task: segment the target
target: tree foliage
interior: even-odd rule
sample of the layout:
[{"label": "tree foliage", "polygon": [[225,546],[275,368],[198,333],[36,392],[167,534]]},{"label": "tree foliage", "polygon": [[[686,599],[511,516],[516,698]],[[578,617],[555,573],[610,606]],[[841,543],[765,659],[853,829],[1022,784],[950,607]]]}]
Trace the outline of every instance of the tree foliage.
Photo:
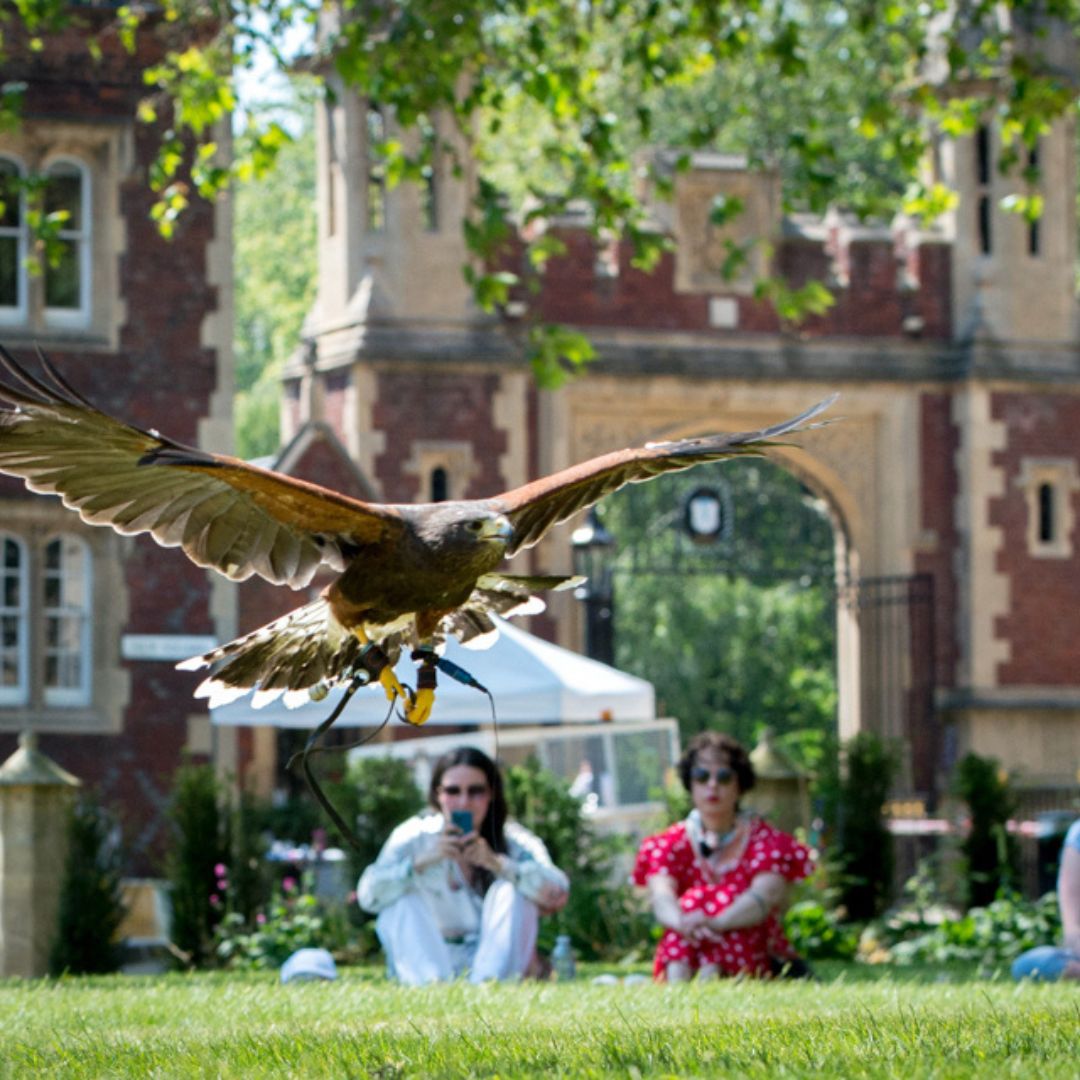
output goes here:
[{"label": "tree foliage", "polygon": [[316,287],[315,158],[311,103],[298,95],[295,106],[296,136],[280,153],[276,169],[238,184],[235,195],[235,322],[234,345],[237,393],[235,407],[237,454],[246,458],[273,453],[279,447],[280,372],[299,339],[303,322],[313,302]]},{"label": "tree foliage", "polygon": [[[154,216],[167,234],[195,192],[212,198],[234,179],[262,175],[290,138],[275,116],[246,115],[230,162],[219,153],[220,124],[237,105],[236,78],[269,55],[280,68],[289,65],[297,26],[310,30],[312,70],[333,73],[394,121],[381,150],[389,181],[420,178],[433,150],[430,139],[408,140],[405,133],[432,131],[436,113],[452,114],[482,170],[466,239],[478,259],[471,275],[477,298],[490,309],[505,295],[508,283],[484,268],[505,237],[505,133],[527,133],[527,152],[513,158],[526,221],[538,227],[576,201],[588,204],[597,237],[625,236],[640,267],[654,265],[664,247],[640,203],[638,149],[665,139],[690,147],[741,146],[756,160],[784,163],[790,204],[819,207],[845,197],[863,211],[884,212],[899,206],[905,184],[907,209],[930,214],[946,206],[949,194],[918,173],[930,128],[955,136],[993,116],[1002,134],[999,168],[1015,180],[1006,205],[1030,216],[1040,212],[1027,153],[1051,122],[1074,107],[1078,90],[1052,52],[1080,21],[1080,0],[927,0],[919,4],[842,0],[488,0],[464,6],[438,0],[337,0],[163,0],[157,5],[118,5],[110,28],[133,48],[137,34],[150,25],[179,28],[163,60],[147,70],[143,121],[168,117],[152,182],[160,198]],[[85,14],[65,0],[19,0],[0,9],[0,32],[14,24],[37,40]],[[549,351],[539,370],[550,381],[590,358],[579,335],[561,334],[562,360],[551,363],[552,335],[539,334]],[[530,254],[536,266],[550,256],[542,228],[535,227]],[[19,105],[18,87],[6,85],[0,103],[8,118]],[[670,173],[653,174],[655,190],[670,189]]]}]

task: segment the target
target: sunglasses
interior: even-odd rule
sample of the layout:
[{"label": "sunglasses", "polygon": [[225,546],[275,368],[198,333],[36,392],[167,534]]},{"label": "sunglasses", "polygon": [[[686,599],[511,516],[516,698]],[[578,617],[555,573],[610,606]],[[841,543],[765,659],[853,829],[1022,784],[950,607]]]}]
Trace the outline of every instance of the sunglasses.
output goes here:
[{"label": "sunglasses", "polygon": [[706,784],[714,778],[719,785],[727,785],[735,779],[735,773],[730,767],[722,766],[714,770],[700,766],[696,766],[690,772],[691,780],[695,783]]},{"label": "sunglasses", "polygon": [[463,793],[469,798],[473,799],[485,796],[490,793],[490,788],[486,785],[471,785],[463,789],[463,788],[457,785],[440,786],[440,793],[450,797],[455,797],[459,796]]}]

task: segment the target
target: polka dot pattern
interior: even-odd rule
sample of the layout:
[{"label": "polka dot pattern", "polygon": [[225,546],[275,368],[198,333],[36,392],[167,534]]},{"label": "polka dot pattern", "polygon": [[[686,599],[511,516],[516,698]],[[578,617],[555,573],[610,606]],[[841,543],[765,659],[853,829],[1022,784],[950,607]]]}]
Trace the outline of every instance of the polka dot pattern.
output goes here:
[{"label": "polka dot pattern", "polygon": [[[804,845],[760,819],[753,819],[746,846],[737,864],[726,871],[718,881],[710,881],[695,854],[684,823],[676,824],[662,833],[644,839],[639,850],[631,880],[643,887],[655,873],[672,877],[683,912],[702,910],[711,917],[720,913],[749,888],[757,874],[778,873],[791,883],[803,879],[812,869],[809,852]],[[725,974],[768,975],[770,955],[785,959],[795,956],[777,918],[772,915],[759,925],[726,932],[718,943],[693,943],[671,930],[665,932],[658,945],[654,965],[654,978],[663,979],[667,964],[678,960],[696,970],[703,965],[715,965]]]}]

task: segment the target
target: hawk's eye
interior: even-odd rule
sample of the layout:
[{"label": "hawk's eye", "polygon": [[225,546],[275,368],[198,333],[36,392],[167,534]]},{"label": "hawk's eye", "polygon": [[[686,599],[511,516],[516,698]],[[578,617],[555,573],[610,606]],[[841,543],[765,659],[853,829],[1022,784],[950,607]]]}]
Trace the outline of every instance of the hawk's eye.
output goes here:
[{"label": "hawk's eye", "polygon": [[482,530],[485,522],[481,519],[474,519],[467,522],[467,527],[471,532],[478,533]]}]

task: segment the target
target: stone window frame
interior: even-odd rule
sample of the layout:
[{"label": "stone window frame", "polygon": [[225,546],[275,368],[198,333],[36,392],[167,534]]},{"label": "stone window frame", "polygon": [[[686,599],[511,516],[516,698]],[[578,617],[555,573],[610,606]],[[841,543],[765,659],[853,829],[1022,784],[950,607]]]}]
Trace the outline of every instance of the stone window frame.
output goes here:
[{"label": "stone window frame", "polygon": [[[1026,457],[1022,459],[1016,485],[1024,494],[1027,511],[1026,541],[1028,554],[1031,558],[1060,559],[1071,558],[1074,553],[1073,534],[1076,522],[1072,496],[1080,487],[1080,473],[1075,458]],[[1048,540],[1041,537],[1043,491],[1048,488],[1052,495],[1053,534]]]},{"label": "stone window frame", "polygon": [[70,307],[48,306],[47,285],[51,268],[43,265],[39,274],[32,267],[33,244],[28,219],[28,208],[25,194],[20,194],[18,224],[4,231],[17,239],[17,304],[0,308],[0,325],[37,330],[86,330],[89,326],[92,312],[93,182],[91,171],[85,162],[69,154],[51,156],[37,168],[32,168],[17,154],[0,150],[0,161],[12,166],[23,180],[30,176],[46,179],[61,168],[73,169],[79,178],[79,223],[75,226],[60,226],[57,239],[74,246],[74,257],[78,267],[79,299],[77,305]]},{"label": "stone window frame", "polygon": [[405,473],[419,478],[419,501],[426,502],[430,501],[433,474],[436,469],[443,469],[446,479],[446,499],[451,500],[464,498],[469,485],[478,468],[471,444],[463,441],[439,440],[417,440],[413,443],[411,456],[402,468]]},{"label": "stone window frame", "polygon": [[[0,695],[0,731],[32,730],[61,733],[114,734],[121,730],[123,713],[130,698],[130,677],[121,660],[121,637],[128,613],[127,591],[122,567],[124,546],[133,543],[110,531],[84,525],[56,500],[36,499],[3,499],[4,524],[0,532],[20,544],[25,560],[24,580],[26,676],[24,693]],[[87,660],[79,687],[45,688],[45,660],[47,645],[47,620],[53,612],[46,608],[44,595],[46,545],[57,538],[73,538],[89,563],[86,575],[89,587],[83,601],[87,616],[79,631]]]},{"label": "stone window frame", "polygon": [[[121,185],[133,167],[132,135],[129,125],[47,119],[28,121],[14,131],[0,133],[0,158],[13,162],[23,175],[40,176],[60,166],[74,166],[82,173],[82,229],[61,231],[61,239],[75,240],[79,247],[81,294],[79,309],[47,308],[45,300],[44,275],[23,274],[24,293],[20,307],[0,313],[0,325],[6,340],[39,343],[79,341],[117,347],[125,312],[120,290],[119,262],[127,244],[127,229],[120,207]],[[28,235],[19,256],[23,259],[30,251]]]}]

